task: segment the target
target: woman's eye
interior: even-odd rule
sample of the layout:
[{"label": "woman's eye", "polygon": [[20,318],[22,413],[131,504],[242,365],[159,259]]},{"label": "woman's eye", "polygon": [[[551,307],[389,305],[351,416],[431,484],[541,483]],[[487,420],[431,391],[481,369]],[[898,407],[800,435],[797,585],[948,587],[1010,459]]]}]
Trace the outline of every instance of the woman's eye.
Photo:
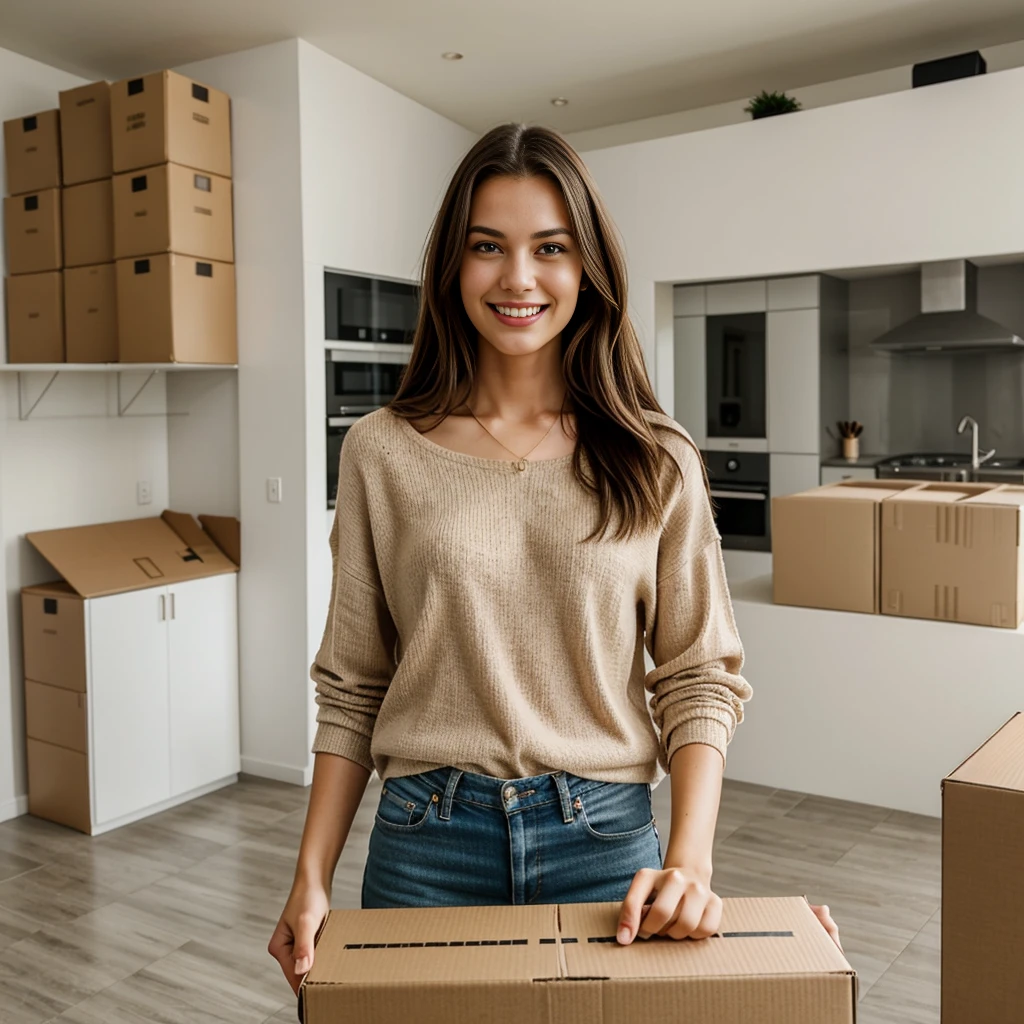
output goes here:
[{"label": "woman's eye", "polygon": [[[478,251],[483,251],[480,246],[494,246],[495,244],[487,241],[478,243],[473,248]],[[497,246],[494,247],[497,248]]]},{"label": "woman's eye", "polygon": [[[562,252],[566,251],[563,246],[556,243],[547,243],[541,248],[553,248],[558,252]],[[551,255],[557,254],[556,252]]]}]

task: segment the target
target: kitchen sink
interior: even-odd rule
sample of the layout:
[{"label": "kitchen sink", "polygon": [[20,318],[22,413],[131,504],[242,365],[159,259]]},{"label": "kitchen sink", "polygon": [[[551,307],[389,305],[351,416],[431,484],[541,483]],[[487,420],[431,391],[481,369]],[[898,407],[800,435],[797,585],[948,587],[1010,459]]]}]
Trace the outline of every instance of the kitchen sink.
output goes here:
[{"label": "kitchen sink", "polygon": [[876,471],[879,478],[886,479],[902,478],[963,483],[974,482],[1003,483],[1024,483],[1024,458],[1011,456],[1003,457],[994,457],[982,463],[977,471],[972,469],[970,456],[964,453],[914,453],[884,459],[877,464]]}]

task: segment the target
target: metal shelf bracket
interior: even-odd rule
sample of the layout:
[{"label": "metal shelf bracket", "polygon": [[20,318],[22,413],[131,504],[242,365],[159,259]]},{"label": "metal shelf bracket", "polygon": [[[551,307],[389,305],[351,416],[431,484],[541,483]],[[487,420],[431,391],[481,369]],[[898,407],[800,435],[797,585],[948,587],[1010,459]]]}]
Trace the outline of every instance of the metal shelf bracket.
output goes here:
[{"label": "metal shelf bracket", "polygon": [[126,404],[122,406],[122,390],[121,385],[122,375],[121,371],[117,373],[118,416],[123,417],[131,406],[142,393],[158,371],[156,370],[151,370],[145,380]]},{"label": "metal shelf bracket", "polygon": [[60,371],[54,371],[46,384],[27,410],[24,408],[25,402],[22,385],[22,373],[18,371],[18,402],[19,420],[25,421],[29,419],[31,415],[56,379]]}]

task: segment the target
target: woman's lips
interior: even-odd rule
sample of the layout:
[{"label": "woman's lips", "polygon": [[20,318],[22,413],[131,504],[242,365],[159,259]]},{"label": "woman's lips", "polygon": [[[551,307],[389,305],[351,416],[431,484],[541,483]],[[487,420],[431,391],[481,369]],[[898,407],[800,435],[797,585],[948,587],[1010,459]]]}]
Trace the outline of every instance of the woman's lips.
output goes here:
[{"label": "woman's lips", "polygon": [[543,305],[539,312],[529,317],[511,317],[501,313],[497,309],[493,304],[487,303],[495,317],[503,324],[511,326],[527,326],[536,323],[545,313],[549,305]]}]

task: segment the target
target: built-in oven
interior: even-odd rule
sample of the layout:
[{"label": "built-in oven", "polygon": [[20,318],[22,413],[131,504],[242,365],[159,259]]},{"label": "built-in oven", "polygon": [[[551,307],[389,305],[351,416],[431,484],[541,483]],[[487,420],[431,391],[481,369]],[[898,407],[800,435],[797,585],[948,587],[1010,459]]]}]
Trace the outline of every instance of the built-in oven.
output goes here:
[{"label": "built-in oven", "polygon": [[706,451],[703,453],[710,484],[712,501],[723,548],[758,551],[771,551],[769,480],[769,454],[759,452],[726,452]]},{"label": "built-in oven", "polygon": [[767,429],[766,313],[739,313],[707,316],[706,321],[706,357],[707,449],[713,450],[767,452]]},{"label": "built-in oven", "polygon": [[327,422],[326,448],[327,466],[327,508],[334,508],[336,503],[338,484],[338,474],[342,444],[347,431],[361,417],[356,415],[348,416],[328,417]]},{"label": "built-in oven", "polygon": [[412,342],[416,326],[419,306],[419,286],[404,282],[325,271],[325,331],[327,340],[374,342],[408,344]]},{"label": "built-in oven", "polygon": [[396,395],[411,352],[411,346],[404,346],[400,349],[386,350],[373,350],[368,347],[358,349],[327,349],[325,370],[326,384],[326,411],[328,416],[342,416],[357,412],[368,412],[390,402]]}]

